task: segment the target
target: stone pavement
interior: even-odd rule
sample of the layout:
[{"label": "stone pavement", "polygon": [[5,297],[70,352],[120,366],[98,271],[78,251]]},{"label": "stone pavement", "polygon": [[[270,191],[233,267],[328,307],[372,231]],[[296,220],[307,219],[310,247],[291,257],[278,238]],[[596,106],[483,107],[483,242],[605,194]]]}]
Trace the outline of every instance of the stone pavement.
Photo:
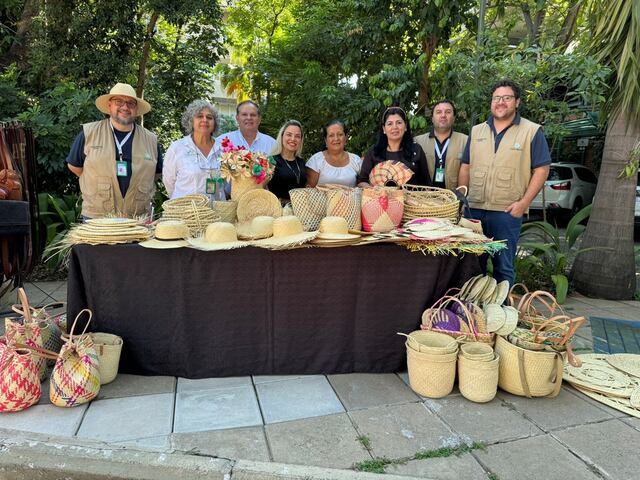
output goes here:
[{"label": "stone pavement", "polygon": [[[640,421],[596,402],[565,385],[556,399],[527,399],[502,392],[489,404],[476,404],[466,400],[456,391],[441,400],[421,398],[407,386],[407,373],[292,376],[254,376],[192,380],[181,378],[120,375],[113,383],[103,386],[97,399],[87,405],[62,410],[49,404],[47,391],[39,404],[22,412],[0,415],[0,470],[11,478],[182,478],[274,479],[287,478],[330,479],[373,478],[359,471],[386,472],[385,478],[473,479],[640,479]],[[564,307],[576,314],[640,321],[640,302],[611,302],[572,295]],[[59,282],[44,282],[25,286],[31,302],[37,305],[66,298],[66,284]],[[577,350],[588,351],[593,343],[588,322],[575,341]],[[55,476],[50,471],[75,471],[75,475]],[[94,476],[109,467],[112,477]],[[23,464],[32,464],[33,471],[25,475]]]}]

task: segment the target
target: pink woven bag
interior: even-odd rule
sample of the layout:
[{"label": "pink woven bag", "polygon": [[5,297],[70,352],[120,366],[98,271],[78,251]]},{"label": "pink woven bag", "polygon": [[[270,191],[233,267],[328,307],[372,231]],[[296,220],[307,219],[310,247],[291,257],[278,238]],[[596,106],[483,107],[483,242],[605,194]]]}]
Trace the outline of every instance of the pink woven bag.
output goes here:
[{"label": "pink woven bag", "polygon": [[363,231],[374,232],[388,232],[398,227],[401,223],[404,209],[404,196],[402,191],[396,188],[386,187],[363,188],[361,212],[362,225]]},{"label": "pink woven bag", "polygon": [[38,402],[41,396],[41,385],[39,377],[39,368],[37,360],[32,351],[16,347],[11,338],[1,337],[0,342],[0,412],[14,412],[23,410]]}]

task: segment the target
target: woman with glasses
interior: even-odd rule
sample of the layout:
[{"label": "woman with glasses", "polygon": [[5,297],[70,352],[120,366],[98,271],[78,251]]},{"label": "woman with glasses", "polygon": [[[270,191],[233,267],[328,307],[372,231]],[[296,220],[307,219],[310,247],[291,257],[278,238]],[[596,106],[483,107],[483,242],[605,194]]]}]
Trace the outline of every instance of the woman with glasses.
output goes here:
[{"label": "woman with glasses", "polygon": [[303,145],[304,136],[301,123],[296,120],[288,120],[280,129],[270,158],[275,161],[275,170],[273,176],[268,184],[268,189],[278,197],[283,202],[290,200],[289,190],[297,188],[304,188],[307,181],[305,162],[301,156]]},{"label": "woman with glasses", "polygon": [[362,163],[361,158],[357,155],[346,151],[347,134],[344,123],[339,120],[333,120],[324,127],[324,135],[326,146],[326,150],[314,154],[307,162],[307,186],[312,187],[325,184],[338,184],[350,187],[354,187],[356,183],[356,179]]},{"label": "woman with glasses", "polygon": [[369,174],[375,165],[388,160],[398,161],[402,163],[414,172],[408,183],[416,185],[423,185],[427,186],[431,184],[426,157],[421,147],[414,142],[410,127],[404,110],[399,107],[390,107],[383,114],[378,133],[377,142],[368,152],[364,158],[358,179],[358,185],[364,187],[369,186]]},{"label": "woman with glasses", "polygon": [[186,109],[182,116],[182,126],[188,135],[172,143],[166,153],[163,168],[163,182],[170,198],[173,199],[192,194],[206,193],[213,194],[216,188],[221,188],[222,183],[216,181],[216,177],[219,177],[220,165],[215,146],[214,133],[217,129],[218,123],[218,112],[212,104],[205,100],[194,100]]}]

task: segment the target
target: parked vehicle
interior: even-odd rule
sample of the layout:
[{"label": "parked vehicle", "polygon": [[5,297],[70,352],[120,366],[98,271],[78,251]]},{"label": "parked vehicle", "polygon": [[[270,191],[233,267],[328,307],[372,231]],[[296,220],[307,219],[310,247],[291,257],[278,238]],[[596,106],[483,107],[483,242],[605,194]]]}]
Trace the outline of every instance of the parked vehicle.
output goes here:
[{"label": "parked vehicle", "polygon": [[[571,163],[551,163],[549,176],[544,187],[538,194],[530,205],[530,210],[542,210],[546,208],[551,214],[564,214],[570,218],[585,206],[591,203],[596,190],[597,178],[588,168],[583,165]],[[638,204],[636,200],[636,210]]]}]

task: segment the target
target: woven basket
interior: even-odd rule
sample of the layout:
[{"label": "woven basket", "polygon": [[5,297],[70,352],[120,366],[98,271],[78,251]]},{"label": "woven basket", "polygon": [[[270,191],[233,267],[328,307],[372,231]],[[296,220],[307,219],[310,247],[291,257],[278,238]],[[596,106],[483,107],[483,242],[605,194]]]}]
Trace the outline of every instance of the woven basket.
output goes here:
[{"label": "woven basket", "polygon": [[325,190],[327,202],[326,216],[338,216],[346,219],[350,230],[361,230],[362,226],[361,219],[361,212],[362,192],[362,188],[351,188],[340,186],[332,186],[328,189],[326,185],[320,188]]},{"label": "woven basket", "polygon": [[497,354],[492,360],[486,361],[473,360],[460,355],[458,359],[458,383],[461,394],[466,398],[474,402],[483,403],[491,401],[496,395],[498,383],[500,358]]},{"label": "woven basket", "polygon": [[117,376],[119,364],[123,343],[123,339],[119,336],[112,334],[96,332],[89,334],[93,340],[96,351],[98,355],[99,361],[100,384],[104,385],[113,381]]},{"label": "woven basket", "polygon": [[455,194],[450,190],[434,187],[405,184],[402,188],[404,192],[404,206],[403,223],[418,218],[422,218],[426,217],[435,218],[443,218],[448,219],[457,224],[460,218],[460,202]]},{"label": "woven basket", "polygon": [[212,204],[212,208],[219,216],[221,222],[235,223],[236,217],[237,201],[213,201]]},{"label": "woven basket", "polygon": [[560,353],[543,351],[537,352],[524,349],[512,344],[502,337],[497,337],[495,351],[500,358],[498,387],[512,394],[529,397],[554,397],[559,394],[562,381],[564,359]]},{"label": "woven basket", "polygon": [[441,398],[447,395],[452,391],[455,379],[456,369],[457,353],[434,355],[415,351],[407,344],[407,364],[410,387],[417,393],[423,397],[436,398]]},{"label": "woven basket", "polygon": [[[445,296],[440,299],[430,308],[424,311],[422,317],[421,329],[424,330],[437,332],[446,334],[456,339],[460,342],[481,342],[493,345],[495,338],[495,334],[483,332],[479,331],[477,324],[479,317],[469,310],[465,304],[457,298],[453,296]],[[469,328],[469,331],[457,331],[440,328],[437,325],[440,310],[445,308],[450,304],[456,304],[463,313],[468,322],[461,325]],[[484,321],[484,315],[481,320]]]},{"label": "woven basket", "polygon": [[256,189],[264,189],[266,185],[266,182],[258,183],[257,184],[253,176],[249,177],[242,175],[238,175],[231,178],[231,200],[238,201],[242,195],[248,191]]},{"label": "woven basket", "polygon": [[471,343],[462,344],[460,348],[460,356],[473,361],[489,361],[494,360],[495,354],[493,349],[489,344],[475,342]]},{"label": "woven basket", "polygon": [[301,188],[297,189],[293,189],[289,191],[290,195],[291,203],[294,215],[298,217],[302,223],[305,231],[318,231],[321,220],[326,216],[327,206],[327,198],[325,192],[316,188]]},{"label": "woven basket", "polygon": [[430,331],[418,330],[407,335],[403,333],[399,333],[399,335],[407,336],[407,347],[411,348],[416,351],[424,353],[437,354],[448,354],[458,352],[458,343],[451,337],[445,334]]}]

